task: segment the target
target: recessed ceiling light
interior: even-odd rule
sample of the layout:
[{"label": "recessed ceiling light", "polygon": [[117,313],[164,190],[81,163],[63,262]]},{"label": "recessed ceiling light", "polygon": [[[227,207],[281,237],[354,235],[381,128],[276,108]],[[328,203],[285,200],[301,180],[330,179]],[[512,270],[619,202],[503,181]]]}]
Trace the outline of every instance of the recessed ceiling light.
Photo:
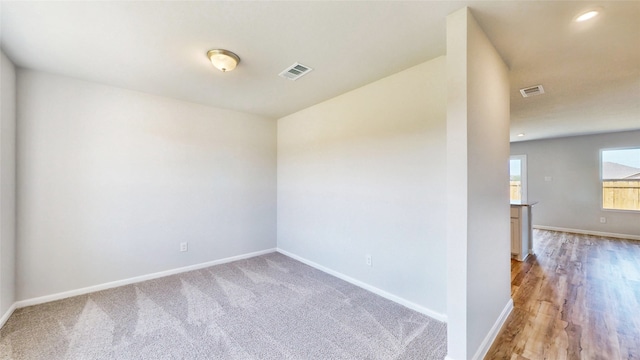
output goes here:
[{"label": "recessed ceiling light", "polygon": [[524,137],[526,135],[524,133],[520,133],[516,136],[520,137]]},{"label": "recessed ceiling light", "polygon": [[595,10],[586,11],[588,12],[583,13],[575,18],[575,22],[582,22],[591,19],[595,17],[599,14],[599,11],[594,9]]}]

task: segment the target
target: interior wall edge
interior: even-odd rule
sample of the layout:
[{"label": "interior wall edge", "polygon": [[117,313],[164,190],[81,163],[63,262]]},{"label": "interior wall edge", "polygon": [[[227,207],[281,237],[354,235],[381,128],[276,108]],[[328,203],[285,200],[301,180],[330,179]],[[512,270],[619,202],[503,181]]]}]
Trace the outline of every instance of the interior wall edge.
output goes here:
[{"label": "interior wall edge", "polygon": [[168,270],[105,283],[82,288],[18,301],[14,305],[15,309],[42,304],[67,298],[91,293],[127,285],[133,284],[164,277],[181,273],[192,271],[245,259],[275,252],[275,248],[238,255],[216,260],[206,262]]},{"label": "interior wall edge", "polygon": [[[13,305],[16,299],[16,246],[17,242],[16,227],[16,151],[17,99],[16,95],[17,83],[16,76],[17,68],[11,59],[5,54],[4,49],[0,49],[0,190],[0,313],[11,313]],[[0,325],[5,321],[1,320]]]},{"label": "interior wall edge", "polygon": [[7,321],[11,316],[13,313],[17,308],[17,303],[13,303],[5,313],[0,318],[0,329],[4,326]]},{"label": "interior wall edge", "polygon": [[277,247],[276,251],[284,255],[294,259],[323,272],[347,282],[353,285],[357,286],[398,304],[442,322],[447,323],[447,315],[430,309],[407,300],[401,297],[383,290],[334,270],[287,251]]},{"label": "interior wall edge", "polygon": [[636,235],[615,233],[586,230],[558,227],[542,225],[533,225],[532,227],[536,229],[545,230],[564,232],[579,234],[590,235],[596,236],[609,237],[621,239],[634,240],[640,241],[640,235]]},{"label": "interior wall edge", "polygon": [[502,328],[506,322],[514,307],[513,299],[510,298],[504,308],[500,315],[483,341],[477,351],[474,355],[472,359],[477,360],[485,359],[484,358],[490,349],[493,343],[499,334]]}]

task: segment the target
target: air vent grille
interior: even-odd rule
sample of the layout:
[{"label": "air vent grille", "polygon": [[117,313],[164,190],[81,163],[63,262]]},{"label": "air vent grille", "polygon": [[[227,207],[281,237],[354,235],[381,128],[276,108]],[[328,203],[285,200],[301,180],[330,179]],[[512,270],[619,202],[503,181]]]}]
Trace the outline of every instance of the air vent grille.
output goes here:
[{"label": "air vent grille", "polygon": [[544,94],[544,90],[542,86],[543,85],[537,85],[535,86],[529,87],[521,89],[520,90],[521,95],[525,98],[542,94]]},{"label": "air vent grille", "polygon": [[280,73],[279,76],[283,77],[290,80],[296,80],[313,70],[313,69],[305,65],[299,63],[295,63]]}]

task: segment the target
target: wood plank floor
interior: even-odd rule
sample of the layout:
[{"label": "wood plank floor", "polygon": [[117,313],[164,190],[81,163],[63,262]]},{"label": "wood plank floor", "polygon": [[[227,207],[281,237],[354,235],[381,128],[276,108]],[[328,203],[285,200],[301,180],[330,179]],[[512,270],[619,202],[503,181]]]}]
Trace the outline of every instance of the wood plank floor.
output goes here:
[{"label": "wood plank floor", "polygon": [[534,230],[534,256],[530,256],[525,262],[512,261],[512,297],[514,301],[514,308],[485,359],[510,359],[514,360],[555,359],[640,359],[640,241],[616,239],[551,231]]}]

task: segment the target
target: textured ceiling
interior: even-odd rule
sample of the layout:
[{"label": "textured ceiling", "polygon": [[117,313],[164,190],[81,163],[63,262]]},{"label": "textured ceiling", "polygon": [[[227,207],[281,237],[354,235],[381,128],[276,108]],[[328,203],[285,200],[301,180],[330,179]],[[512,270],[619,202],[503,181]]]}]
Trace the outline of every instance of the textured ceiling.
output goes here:
[{"label": "textured ceiling", "polygon": [[[1,47],[18,66],[214,106],[278,118],[444,54],[446,50],[446,15],[468,5],[511,69],[512,141],[640,128],[640,1],[602,2],[603,15],[589,22],[578,24],[571,21],[576,14],[597,3],[568,1],[525,1],[469,2],[447,1],[405,2],[398,1],[318,2],[137,2],[23,2],[1,1]],[[236,52],[242,59],[238,68],[230,73],[221,73],[213,68],[206,57],[206,51],[213,48],[225,48]],[[278,77],[278,73],[296,61],[309,66],[315,70],[296,82]],[[545,95],[524,99],[518,93],[519,87],[542,84],[546,91]],[[520,132],[527,134],[522,139],[515,136]]]}]

